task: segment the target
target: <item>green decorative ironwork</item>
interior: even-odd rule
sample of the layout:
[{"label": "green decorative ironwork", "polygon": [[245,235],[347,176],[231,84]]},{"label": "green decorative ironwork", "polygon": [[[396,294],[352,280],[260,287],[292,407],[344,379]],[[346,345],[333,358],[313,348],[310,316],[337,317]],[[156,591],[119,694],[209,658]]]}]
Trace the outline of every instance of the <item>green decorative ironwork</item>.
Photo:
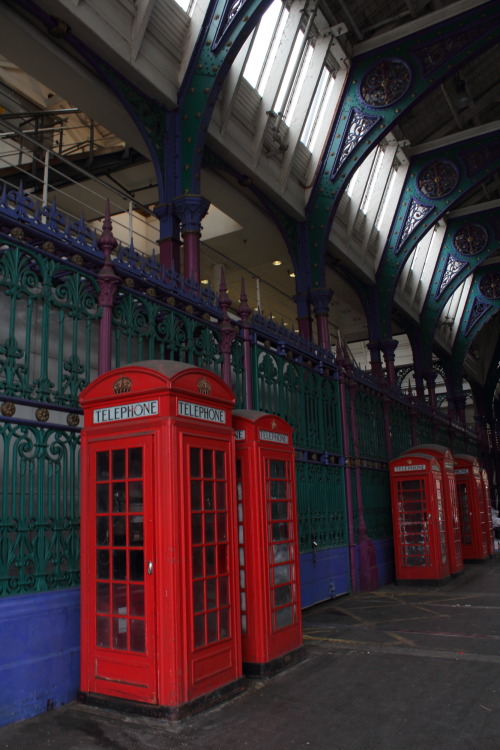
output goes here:
[{"label": "green decorative ironwork", "polygon": [[363,501],[364,516],[368,535],[372,540],[390,538],[393,532],[392,527],[391,502],[389,478],[388,472],[384,471],[368,469],[361,469],[361,482]]},{"label": "green decorative ironwork", "polygon": [[118,367],[133,362],[151,359],[170,359],[203,367],[220,374],[221,356],[219,352],[218,333],[204,321],[190,316],[178,310],[169,308],[157,302],[129,293],[122,295],[113,310],[114,353],[114,366]]},{"label": "green decorative ironwork", "polygon": [[392,457],[397,457],[412,446],[412,434],[411,415],[409,410],[396,403],[390,405],[389,415],[391,433]]},{"label": "green decorative ironwork", "polygon": [[93,353],[97,344],[97,330],[100,311],[98,304],[98,289],[94,278],[82,271],[77,274],[68,265],[18,245],[4,245],[0,257],[0,387],[3,394],[78,407],[78,394],[92,378]]},{"label": "green decorative ironwork", "polygon": [[268,350],[261,350],[256,356],[256,373],[258,380],[257,409],[279,415],[291,424],[294,430],[294,444],[302,448],[314,451],[339,454],[341,447],[338,396],[338,383],[330,378],[326,378],[309,368],[291,361],[275,352]]},{"label": "green decorative ironwork", "polygon": [[296,470],[300,548],[301,552],[345,546],[347,542],[347,523],[345,505],[344,472],[341,467],[308,462],[296,461]]},{"label": "green decorative ironwork", "polygon": [[79,581],[79,433],[7,422],[0,425],[0,464],[2,468],[2,511],[0,519],[0,595],[6,595],[49,590],[77,585]]},{"label": "green decorative ironwork", "polygon": [[360,457],[367,459],[384,461],[388,459],[387,452],[384,428],[384,416],[382,399],[379,394],[359,390],[356,394],[356,413],[358,432]]},{"label": "green decorative ironwork", "polygon": [[434,434],[432,420],[429,416],[427,419],[424,415],[420,414],[419,413],[416,425],[417,444],[434,443]]}]

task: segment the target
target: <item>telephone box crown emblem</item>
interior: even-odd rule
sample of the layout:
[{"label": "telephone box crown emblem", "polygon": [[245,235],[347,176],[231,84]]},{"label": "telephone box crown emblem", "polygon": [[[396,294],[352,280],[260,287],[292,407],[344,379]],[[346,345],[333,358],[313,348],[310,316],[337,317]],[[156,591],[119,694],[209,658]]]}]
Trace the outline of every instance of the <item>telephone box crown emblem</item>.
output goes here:
[{"label": "telephone box crown emblem", "polygon": [[132,381],[128,378],[122,375],[113,385],[113,390],[115,394],[121,394],[130,392],[132,385]]},{"label": "telephone box crown emblem", "polygon": [[275,420],[273,420],[271,424],[271,429],[274,430],[277,428],[277,424]]},{"label": "telephone box crown emblem", "polygon": [[200,394],[205,395],[210,395],[211,391],[211,386],[208,380],[204,377],[202,377],[198,382],[198,389]]}]

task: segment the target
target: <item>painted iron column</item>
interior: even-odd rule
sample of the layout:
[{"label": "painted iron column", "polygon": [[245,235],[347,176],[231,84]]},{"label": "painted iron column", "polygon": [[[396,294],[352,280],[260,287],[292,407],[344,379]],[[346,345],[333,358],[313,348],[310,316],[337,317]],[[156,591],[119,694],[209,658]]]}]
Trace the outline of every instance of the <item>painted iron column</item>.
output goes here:
[{"label": "painted iron column", "polygon": [[386,366],[387,379],[389,386],[395,386],[397,381],[395,367],[395,351],[398,345],[398,341],[394,339],[380,341],[380,346],[383,353]]},{"label": "painted iron column", "polygon": [[103,231],[98,243],[104,257],[104,263],[98,274],[99,295],[98,300],[102,310],[102,314],[99,323],[98,358],[98,375],[102,375],[111,369],[112,338],[112,309],[115,291],[120,282],[114,271],[113,265],[110,257],[111,253],[117,246],[117,241],[112,234],[112,223],[110,219],[110,209],[109,200],[106,200],[105,216],[102,226]]},{"label": "painted iron column", "polygon": [[328,325],[329,303],[333,295],[332,290],[324,288],[325,289],[314,289],[310,291],[310,297],[314,307],[314,312],[316,319],[318,344],[322,349],[330,350],[331,346]]},{"label": "painted iron column", "polygon": [[175,212],[181,223],[181,230],[184,246],[184,278],[199,284],[200,282],[200,239],[202,226],[201,221],[209,209],[210,203],[200,195],[190,195],[188,194],[177,197],[174,202]]},{"label": "painted iron column", "polygon": [[248,303],[244,281],[242,277],[240,296],[240,302],[238,312],[240,318],[243,338],[243,364],[245,383],[245,409],[253,409],[252,384],[251,346],[250,337],[250,324],[249,319],[251,314],[251,310]]}]

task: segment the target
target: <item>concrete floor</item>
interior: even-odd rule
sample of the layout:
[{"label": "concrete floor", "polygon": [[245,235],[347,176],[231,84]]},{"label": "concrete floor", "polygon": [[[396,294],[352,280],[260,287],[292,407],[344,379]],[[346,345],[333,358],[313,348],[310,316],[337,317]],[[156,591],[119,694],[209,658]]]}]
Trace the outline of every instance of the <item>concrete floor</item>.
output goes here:
[{"label": "concrete floor", "polygon": [[500,750],[500,552],[493,559],[481,564],[467,564],[465,573],[441,587],[389,585],[375,592],[347,596],[321,604],[304,612],[304,630],[307,659],[268,680],[251,680],[246,691],[230,701],[174,725],[153,719],[133,717],[72,703],[38,717],[0,729],[0,748],[14,750],[94,750],[99,747],[111,750],[175,750],[182,748],[206,750],[230,750],[241,748],[332,750]]}]

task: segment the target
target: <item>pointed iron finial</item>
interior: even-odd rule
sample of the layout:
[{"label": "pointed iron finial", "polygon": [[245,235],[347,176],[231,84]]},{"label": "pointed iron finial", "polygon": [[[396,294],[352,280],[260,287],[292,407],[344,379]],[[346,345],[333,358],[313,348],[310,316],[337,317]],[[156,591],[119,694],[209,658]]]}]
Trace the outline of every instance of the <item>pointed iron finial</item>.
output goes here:
[{"label": "pointed iron finial", "polygon": [[240,302],[238,310],[238,313],[241,319],[242,323],[246,323],[251,315],[251,309],[248,304],[248,300],[245,287],[244,278],[242,277],[241,281]]},{"label": "pointed iron finial", "polygon": [[102,234],[98,241],[98,244],[104,256],[106,262],[109,260],[111,252],[115,249],[118,244],[112,233],[112,224],[110,216],[110,204],[107,198],[105,208],[105,217],[102,226]]}]

